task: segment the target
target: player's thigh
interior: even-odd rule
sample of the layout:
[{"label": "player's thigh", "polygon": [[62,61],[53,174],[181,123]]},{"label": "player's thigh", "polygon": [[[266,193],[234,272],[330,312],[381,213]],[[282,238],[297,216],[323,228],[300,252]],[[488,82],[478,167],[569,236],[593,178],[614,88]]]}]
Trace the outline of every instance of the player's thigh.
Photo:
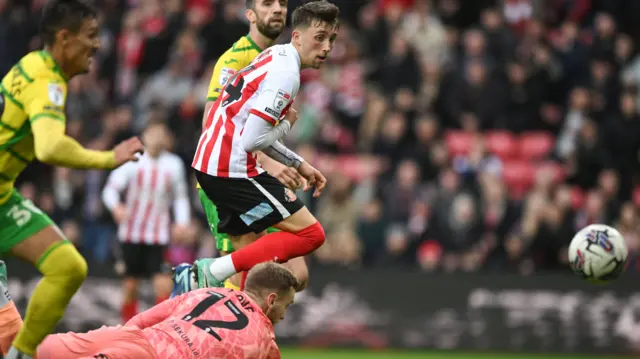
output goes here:
[{"label": "player's thigh", "polygon": [[227,234],[218,232],[218,225],[220,221],[216,205],[209,198],[206,193],[202,188],[198,188],[198,196],[204,211],[209,228],[216,242],[216,248],[222,255],[231,253],[235,250]]},{"label": "player's thigh", "polygon": [[282,231],[294,233],[301,231],[306,228],[318,222],[316,218],[310,212],[307,207],[303,207],[282,221],[272,226]]},{"label": "player's thigh", "polygon": [[143,275],[147,278],[151,278],[154,276],[162,274],[171,274],[171,267],[167,260],[167,245],[158,245],[154,244],[152,245],[142,245],[141,250],[141,256],[140,261],[144,264]]},{"label": "player's thigh", "polygon": [[217,248],[226,252],[233,251],[228,246],[232,243],[225,237],[228,235],[242,235],[253,231],[240,217],[245,210],[250,194],[247,190],[249,184],[246,179],[238,178],[225,178],[212,176],[196,171],[195,174],[202,191],[215,208],[219,220],[212,232],[215,230],[216,234]]},{"label": "player's thigh", "polygon": [[39,209],[29,200],[25,199],[16,191],[14,191],[7,202],[0,205],[0,254],[10,254],[29,262],[37,266],[38,262],[51,246],[55,243],[65,240],[64,236],[48,215]]},{"label": "player's thigh", "polygon": [[219,218],[216,206],[208,197],[206,193],[202,188],[198,188],[198,196],[204,211],[210,230],[213,236],[217,237],[218,233],[217,228],[219,222]]},{"label": "player's thigh", "polygon": [[252,232],[237,236],[228,235],[227,237],[235,250],[240,249],[252,243],[258,239],[266,234],[266,231],[263,231],[259,233]]},{"label": "player's thigh", "polygon": [[293,192],[274,177],[266,173],[247,179],[235,179],[212,177],[205,178],[200,182],[209,197],[218,207],[220,219],[219,231],[232,235],[241,235],[252,232],[260,233],[270,227],[274,227],[291,232],[296,232],[316,223],[315,219]]},{"label": "player's thigh", "polygon": [[148,248],[148,252],[144,254],[147,261],[147,266],[146,271],[151,279],[155,294],[159,297],[167,297],[170,295],[173,288],[173,282],[171,272],[171,266],[167,259],[166,252],[168,248],[164,245],[153,245]]},{"label": "player's thigh", "polygon": [[120,244],[122,259],[125,267],[123,276],[127,279],[145,279],[150,277],[146,269],[146,259],[144,251],[144,244],[124,242]]}]

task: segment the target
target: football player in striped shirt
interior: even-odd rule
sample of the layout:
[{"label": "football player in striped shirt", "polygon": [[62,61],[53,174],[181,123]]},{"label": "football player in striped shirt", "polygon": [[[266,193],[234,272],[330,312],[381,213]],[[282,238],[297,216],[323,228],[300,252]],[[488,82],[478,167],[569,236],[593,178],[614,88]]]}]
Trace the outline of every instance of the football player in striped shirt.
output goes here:
[{"label": "football player in striped shirt", "polygon": [[[246,16],[250,24],[249,34],[242,37],[217,60],[210,83],[207,96],[207,102],[203,118],[203,126],[210,108],[220,95],[222,89],[228,80],[239,71],[250,64],[263,50],[271,46],[284,30],[287,13],[288,0],[246,0]],[[204,210],[211,231],[216,241],[217,248],[221,255],[226,255],[256,240],[258,235],[254,233],[237,236],[232,236],[218,231],[219,219],[217,209],[198,184],[198,194]],[[265,155],[258,153],[258,161],[268,172],[290,188],[294,190],[303,186],[306,181],[293,168],[287,167]],[[286,265],[294,272],[300,284],[299,290],[305,287],[308,279],[308,272],[304,258],[295,258]],[[180,293],[184,287],[183,281],[189,278],[187,274],[191,264],[182,264],[175,268],[176,274],[176,285],[174,294]],[[240,289],[243,277],[238,273],[225,281],[225,288]],[[268,228],[266,233],[277,232],[276,228]]]},{"label": "football player in striped shirt", "polygon": [[[307,180],[306,191],[314,187],[313,197],[319,197],[326,185],[326,178],[300,156],[280,142],[297,119],[297,115],[291,111],[291,106],[300,88],[300,70],[307,68],[319,68],[326,62],[335,42],[339,28],[339,8],[325,0],[318,0],[305,3],[294,11],[292,18],[292,41],[287,44],[274,46],[264,51],[246,67],[229,79],[221,95],[208,113],[205,128],[200,138],[192,164],[197,178],[208,198],[219,207],[221,230],[234,235],[263,232],[270,227],[277,227],[281,232],[267,234],[233,253],[216,259],[208,258],[199,259],[193,264],[194,275],[199,287],[217,287],[234,274],[245,272],[255,265],[267,261],[283,262],[310,254],[324,243],[325,235],[322,226],[295,194],[262,168],[256,159],[255,152],[260,151],[288,167],[292,167]],[[187,288],[192,282],[186,279]]]}]

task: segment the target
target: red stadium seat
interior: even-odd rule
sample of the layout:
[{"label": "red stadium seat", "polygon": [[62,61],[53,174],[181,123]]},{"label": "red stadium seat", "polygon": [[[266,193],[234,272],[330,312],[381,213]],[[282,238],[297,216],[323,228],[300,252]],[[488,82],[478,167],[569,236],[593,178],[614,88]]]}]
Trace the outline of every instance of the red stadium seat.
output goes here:
[{"label": "red stadium seat", "polygon": [[638,186],[634,189],[633,193],[633,197],[632,195],[633,202],[636,206],[640,206],[640,186]]},{"label": "red stadium seat", "polygon": [[585,194],[583,190],[579,187],[578,186],[574,186],[571,190],[571,200],[572,206],[575,210],[583,207],[585,200]]},{"label": "red stadium seat", "polygon": [[543,159],[551,153],[555,144],[555,138],[550,134],[546,132],[526,132],[521,135],[519,143],[520,147],[520,156],[522,159],[535,160]]},{"label": "red stadium seat", "polygon": [[453,130],[449,131],[445,134],[445,142],[448,150],[451,157],[468,154],[471,147],[476,137],[475,134],[463,131],[457,131]]},{"label": "red stadium seat", "polygon": [[494,154],[503,160],[507,160],[516,156],[517,156],[516,140],[513,135],[513,134],[507,131],[491,131],[486,133],[485,137],[486,145],[488,151]]},{"label": "red stadium seat", "polygon": [[514,161],[505,161],[503,168],[503,176],[505,184],[508,186],[510,192],[513,196],[518,198],[528,190],[532,185],[535,173],[535,167],[532,163],[525,161]]}]

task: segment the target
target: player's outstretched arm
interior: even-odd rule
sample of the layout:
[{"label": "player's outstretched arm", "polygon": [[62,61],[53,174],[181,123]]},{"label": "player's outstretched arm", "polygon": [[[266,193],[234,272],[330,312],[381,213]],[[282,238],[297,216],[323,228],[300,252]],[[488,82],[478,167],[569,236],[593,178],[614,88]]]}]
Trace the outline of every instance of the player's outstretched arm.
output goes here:
[{"label": "player's outstretched arm", "polygon": [[96,151],[86,149],[73,139],[65,134],[66,121],[65,114],[66,92],[66,84],[53,79],[43,78],[36,79],[26,89],[24,95],[24,110],[28,114],[32,132],[34,137],[35,155],[42,162],[59,166],[86,169],[92,168],[99,169],[109,169],[114,168],[130,160],[135,160],[135,153],[143,150],[142,143],[136,138],[128,140],[118,146],[112,151]]},{"label": "player's outstretched arm", "polygon": [[126,326],[135,326],[142,329],[152,326],[161,322],[169,317],[186,296],[187,294],[166,300],[141,313],[138,314],[125,323]]},{"label": "player's outstretched arm", "polygon": [[129,161],[135,161],[137,159],[135,154],[143,152],[143,146],[139,139],[133,138],[125,141],[117,146],[111,151],[100,151],[90,150],[85,148],[72,138],[65,134],[65,127],[64,123],[55,119],[47,117],[43,117],[32,121],[32,131],[34,136],[35,152],[37,158],[42,162],[53,165],[67,167],[83,169],[111,169]]}]

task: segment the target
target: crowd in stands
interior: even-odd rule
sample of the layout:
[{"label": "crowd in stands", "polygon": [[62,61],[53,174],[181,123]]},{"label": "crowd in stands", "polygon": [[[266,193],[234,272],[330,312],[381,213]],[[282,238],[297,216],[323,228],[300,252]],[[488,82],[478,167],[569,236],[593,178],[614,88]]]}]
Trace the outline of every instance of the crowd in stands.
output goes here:
[{"label": "crowd in stands", "polygon": [[[636,188],[640,166],[640,56],[640,0],[335,0],[343,12],[340,34],[325,69],[303,71],[303,86],[295,104],[301,118],[286,141],[327,175],[330,185],[319,200],[300,194],[324,226],[328,242],[309,259],[320,263],[358,268],[389,265],[433,271],[513,271],[525,275],[544,270],[566,270],[566,248],[575,231],[592,222],[615,225],[625,237],[633,258],[640,249],[640,192]],[[105,149],[140,130],[153,118],[167,121],[174,133],[173,149],[189,166],[197,143],[208,83],[216,58],[247,32],[243,0],[99,0],[102,49],[90,74],[71,80],[68,99],[68,132],[90,147]],[[99,199],[107,171],[76,171],[35,164],[19,179],[19,191],[51,215],[91,261],[112,262],[115,225]],[[27,52],[42,46],[37,37],[38,12],[46,0],[19,1],[0,0],[0,73],[4,73]],[[199,235],[186,242],[173,244],[168,256],[176,263],[216,252],[193,186],[192,200]],[[633,259],[629,271],[640,271]],[[291,10],[301,1],[289,0]],[[289,41],[286,30],[279,42]]]}]

